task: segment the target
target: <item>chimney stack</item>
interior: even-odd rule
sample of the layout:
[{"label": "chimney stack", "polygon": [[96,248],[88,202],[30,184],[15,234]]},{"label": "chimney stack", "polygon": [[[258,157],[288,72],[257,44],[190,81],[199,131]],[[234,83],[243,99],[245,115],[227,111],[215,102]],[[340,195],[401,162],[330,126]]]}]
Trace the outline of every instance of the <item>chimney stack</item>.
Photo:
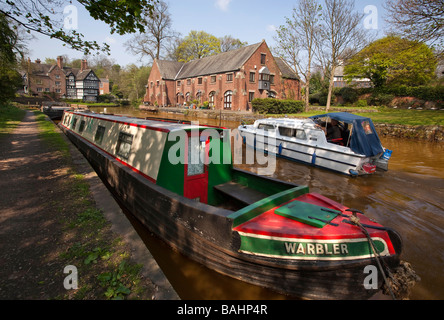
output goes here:
[{"label": "chimney stack", "polygon": [[60,69],[63,69],[63,58],[62,56],[58,56],[57,59],[57,64]]},{"label": "chimney stack", "polygon": [[86,59],[82,59],[81,64],[81,70],[79,71],[83,71],[87,69],[88,69],[87,59],[86,61]]}]

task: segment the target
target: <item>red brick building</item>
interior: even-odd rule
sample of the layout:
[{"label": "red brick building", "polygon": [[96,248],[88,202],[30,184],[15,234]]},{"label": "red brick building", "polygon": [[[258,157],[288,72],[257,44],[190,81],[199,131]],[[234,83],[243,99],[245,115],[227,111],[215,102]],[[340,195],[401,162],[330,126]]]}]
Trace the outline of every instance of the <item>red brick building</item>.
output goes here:
[{"label": "red brick building", "polygon": [[208,102],[210,108],[240,111],[252,111],[251,101],[255,98],[263,98],[272,97],[278,99],[291,99],[300,100],[301,98],[299,78],[284,61],[279,58],[273,57],[265,41],[235,50],[204,58],[186,63],[171,61],[155,60],[146,87],[145,103],[152,105],[167,106],[181,106],[197,99],[199,105]]}]

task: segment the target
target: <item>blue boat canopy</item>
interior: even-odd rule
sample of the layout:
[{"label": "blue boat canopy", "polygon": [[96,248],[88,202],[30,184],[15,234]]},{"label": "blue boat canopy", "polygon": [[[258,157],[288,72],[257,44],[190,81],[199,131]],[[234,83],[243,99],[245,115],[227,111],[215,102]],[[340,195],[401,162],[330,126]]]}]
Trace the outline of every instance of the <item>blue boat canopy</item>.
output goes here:
[{"label": "blue boat canopy", "polygon": [[351,133],[350,148],[356,153],[363,154],[369,157],[377,155],[384,151],[381,143],[371,119],[366,117],[364,117],[344,112],[337,112],[333,113],[328,113],[309,117],[314,120],[328,117],[348,124],[352,124],[353,128]]}]

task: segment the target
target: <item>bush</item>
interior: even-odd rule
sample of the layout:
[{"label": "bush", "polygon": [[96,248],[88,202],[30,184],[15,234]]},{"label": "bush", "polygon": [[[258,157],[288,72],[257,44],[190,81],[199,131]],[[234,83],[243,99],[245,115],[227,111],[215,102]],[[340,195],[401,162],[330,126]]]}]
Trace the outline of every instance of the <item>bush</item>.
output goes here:
[{"label": "bush", "polygon": [[366,107],[368,106],[367,100],[358,100],[355,104],[355,106],[359,108]]},{"label": "bush", "polygon": [[358,92],[354,89],[350,87],[344,87],[340,89],[336,95],[339,96],[341,96],[345,104],[349,103],[351,104],[355,103],[358,99]]},{"label": "bush", "polygon": [[259,113],[266,114],[292,114],[302,112],[304,109],[304,102],[296,100],[279,100],[271,98],[261,99],[257,98],[252,101],[253,110]]}]

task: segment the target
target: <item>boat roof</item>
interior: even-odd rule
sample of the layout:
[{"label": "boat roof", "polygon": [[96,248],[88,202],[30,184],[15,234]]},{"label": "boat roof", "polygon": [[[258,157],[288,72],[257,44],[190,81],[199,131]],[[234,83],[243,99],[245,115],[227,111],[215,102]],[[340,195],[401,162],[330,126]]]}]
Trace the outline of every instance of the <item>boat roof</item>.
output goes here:
[{"label": "boat roof", "polygon": [[314,124],[312,120],[310,119],[287,118],[268,118],[264,119],[259,119],[255,121],[260,122],[278,125],[290,125],[298,123],[303,124],[309,124],[313,123]]},{"label": "boat roof", "polygon": [[318,115],[310,117],[312,119],[316,119],[326,117],[347,123],[348,124],[353,124],[353,133],[351,136],[350,147],[354,152],[365,155],[369,157],[378,155],[384,151],[382,145],[372,121],[370,118],[360,116],[345,112],[336,112],[332,113],[327,113],[322,115]]},{"label": "boat roof", "polygon": [[199,129],[211,127],[217,129],[223,129],[225,128],[214,127],[206,125],[198,125],[181,120],[174,120],[174,119],[167,121],[164,119],[155,120],[151,119],[146,119],[133,117],[125,115],[105,114],[100,114],[92,112],[76,111],[72,113],[92,118],[100,119],[113,122],[125,124],[138,127],[145,128],[158,131],[169,132],[184,130]]},{"label": "boat roof", "polygon": [[341,121],[348,123],[352,123],[357,120],[372,120],[369,118],[356,115],[346,112],[331,112],[333,113],[328,113],[320,115],[315,115],[308,118],[315,119],[326,117],[329,117],[336,120]]}]

